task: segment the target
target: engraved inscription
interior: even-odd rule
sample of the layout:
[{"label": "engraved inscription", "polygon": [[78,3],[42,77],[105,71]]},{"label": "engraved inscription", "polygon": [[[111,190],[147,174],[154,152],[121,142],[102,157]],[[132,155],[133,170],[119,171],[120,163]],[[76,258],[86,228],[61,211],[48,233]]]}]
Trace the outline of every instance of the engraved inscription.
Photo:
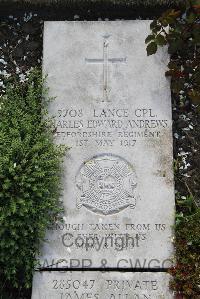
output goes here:
[{"label": "engraved inscription", "polygon": [[122,107],[98,108],[88,109],[80,107],[79,109],[72,107],[66,107],[64,106],[57,110],[57,114],[54,121],[54,131],[55,137],[65,142],[70,146],[75,147],[90,147],[95,144],[96,147],[101,148],[109,147],[110,149],[115,147],[118,148],[131,148],[135,147],[136,143],[144,141],[145,139],[150,140],[153,138],[162,140],[164,132],[169,129],[169,121],[161,116],[157,115],[156,111],[152,108],[137,107],[131,111],[128,107]]},{"label": "engraved inscription", "polygon": [[109,42],[108,38],[109,40],[110,34],[109,36],[108,34],[103,36],[104,39],[103,44],[103,59],[91,59],[85,58],[85,60],[87,63],[98,64],[103,64],[103,98],[102,102],[109,102],[109,93],[111,89],[108,82],[109,78],[109,64],[124,63],[126,62],[126,57],[124,58],[109,58],[108,52]]},{"label": "engraved inscription", "polygon": [[132,165],[122,158],[111,154],[103,154],[93,158],[82,165],[76,178],[76,184],[78,188],[77,207],[80,208],[83,206],[95,213],[106,215],[117,213],[128,207],[135,208],[136,204],[136,198],[135,191],[137,184],[135,171]]}]

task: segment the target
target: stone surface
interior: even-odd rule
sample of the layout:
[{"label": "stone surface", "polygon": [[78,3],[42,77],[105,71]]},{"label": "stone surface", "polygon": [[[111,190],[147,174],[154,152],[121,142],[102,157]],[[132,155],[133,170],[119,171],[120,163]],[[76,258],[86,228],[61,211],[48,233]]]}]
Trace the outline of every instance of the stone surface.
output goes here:
[{"label": "stone surface", "polygon": [[34,276],[33,286],[32,299],[170,299],[174,298],[172,293],[169,290],[169,282],[170,278],[169,274],[163,273],[134,273],[104,272],[72,272],[74,273],[66,272],[39,272]]},{"label": "stone surface", "polygon": [[55,266],[64,267],[106,267],[147,268],[168,267],[173,253],[172,240],[173,236],[172,227],[174,219],[174,193],[172,159],[171,112],[170,85],[165,76],[168,54],[164,48],[154,56],[147,57],[144,41],[149,32],[150,21],[117,21],[113,22],[46,22],[44,30],[44,51],[43,72],[48,75],[47,83],[50,88],[50,96],[57,97],[48,109],[55,120],[55,143],[65,144],[70,147],[64,163],[63,192],[63,200],[65,211],[64,224],[57,223],[46,233],[48,242],[43,244],[41,258],[41,267]]}]

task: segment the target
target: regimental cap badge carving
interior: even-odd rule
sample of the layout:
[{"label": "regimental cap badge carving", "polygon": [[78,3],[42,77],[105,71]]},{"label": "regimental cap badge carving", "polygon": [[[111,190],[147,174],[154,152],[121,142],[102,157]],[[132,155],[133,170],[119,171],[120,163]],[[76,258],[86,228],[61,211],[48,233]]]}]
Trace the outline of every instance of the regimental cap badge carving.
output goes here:
[{"label": "regimental cap badge carving", "polygon": [[84,207],[93,212],[105,215],[109,215],[117,213],[129,207],[134,209],[136,205],[136,198],[135,191],[137,184],[135,171],[132,165],[124,159],[118,156],[110,154],[101,154],[103,155],[96,156],[82,164],[76,177],[76,185],[78,189],[77,204],[78,208]]}]

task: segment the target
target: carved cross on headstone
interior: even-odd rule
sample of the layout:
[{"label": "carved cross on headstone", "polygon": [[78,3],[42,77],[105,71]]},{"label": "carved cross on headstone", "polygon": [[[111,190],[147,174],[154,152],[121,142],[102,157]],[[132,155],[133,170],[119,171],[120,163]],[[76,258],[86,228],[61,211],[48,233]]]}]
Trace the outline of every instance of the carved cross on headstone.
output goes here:
[{"label": "carved cross on headstone", "polygon": [[103,45],[103,58],[95,59],[91,59],[85,58],[86,63],[95,64],[103,64],[103,98],[102,102],[109,102],[109,97],[108,97],[111,87],[110,89],[108,81],[109,77],[109,64],[124,63],[126,62],[127,58],[109,58],[108,51],[109,43],[108,38],[109,40],[110,35],[104,35],[103,38],[104,38]]}]

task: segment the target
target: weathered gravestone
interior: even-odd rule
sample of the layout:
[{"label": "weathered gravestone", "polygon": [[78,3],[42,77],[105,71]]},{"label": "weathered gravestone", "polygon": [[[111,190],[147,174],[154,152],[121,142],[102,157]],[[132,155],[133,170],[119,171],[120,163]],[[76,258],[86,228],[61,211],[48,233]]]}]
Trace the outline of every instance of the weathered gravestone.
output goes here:
[{"label": "weathered gravestone", "polygon": [[[63,192],[63,200],[65,211],[64,223],[57,223],[46,232],[48,241],[42,245],[41,267],[94,268],[168,268],[173,252],[172,239],[173,235],[172,228],[174,217],[174,195],[172,161],[171,111],[170,85],[165,76],[168,54],[163,50],[151,57],[147,57],[144,41],[149,32],[150,21],[115,21],[113,22],[46,22],[44,32],[44,53],[43,70],[48,76],[47,83],[50,89],[50,95],[57,98],[49,107],[50,114],[55,117],[55,143],[68,145],[70,149],[64,163]],[[153,295],[147,298],[163,298]],[[171,298],[168,293],[164,298]],[[133,297],[129,298],[146,298],[145,297]],[[100,298],[106,298],[102,294]],[[77,277],[75,272],[73,278]]]}]

